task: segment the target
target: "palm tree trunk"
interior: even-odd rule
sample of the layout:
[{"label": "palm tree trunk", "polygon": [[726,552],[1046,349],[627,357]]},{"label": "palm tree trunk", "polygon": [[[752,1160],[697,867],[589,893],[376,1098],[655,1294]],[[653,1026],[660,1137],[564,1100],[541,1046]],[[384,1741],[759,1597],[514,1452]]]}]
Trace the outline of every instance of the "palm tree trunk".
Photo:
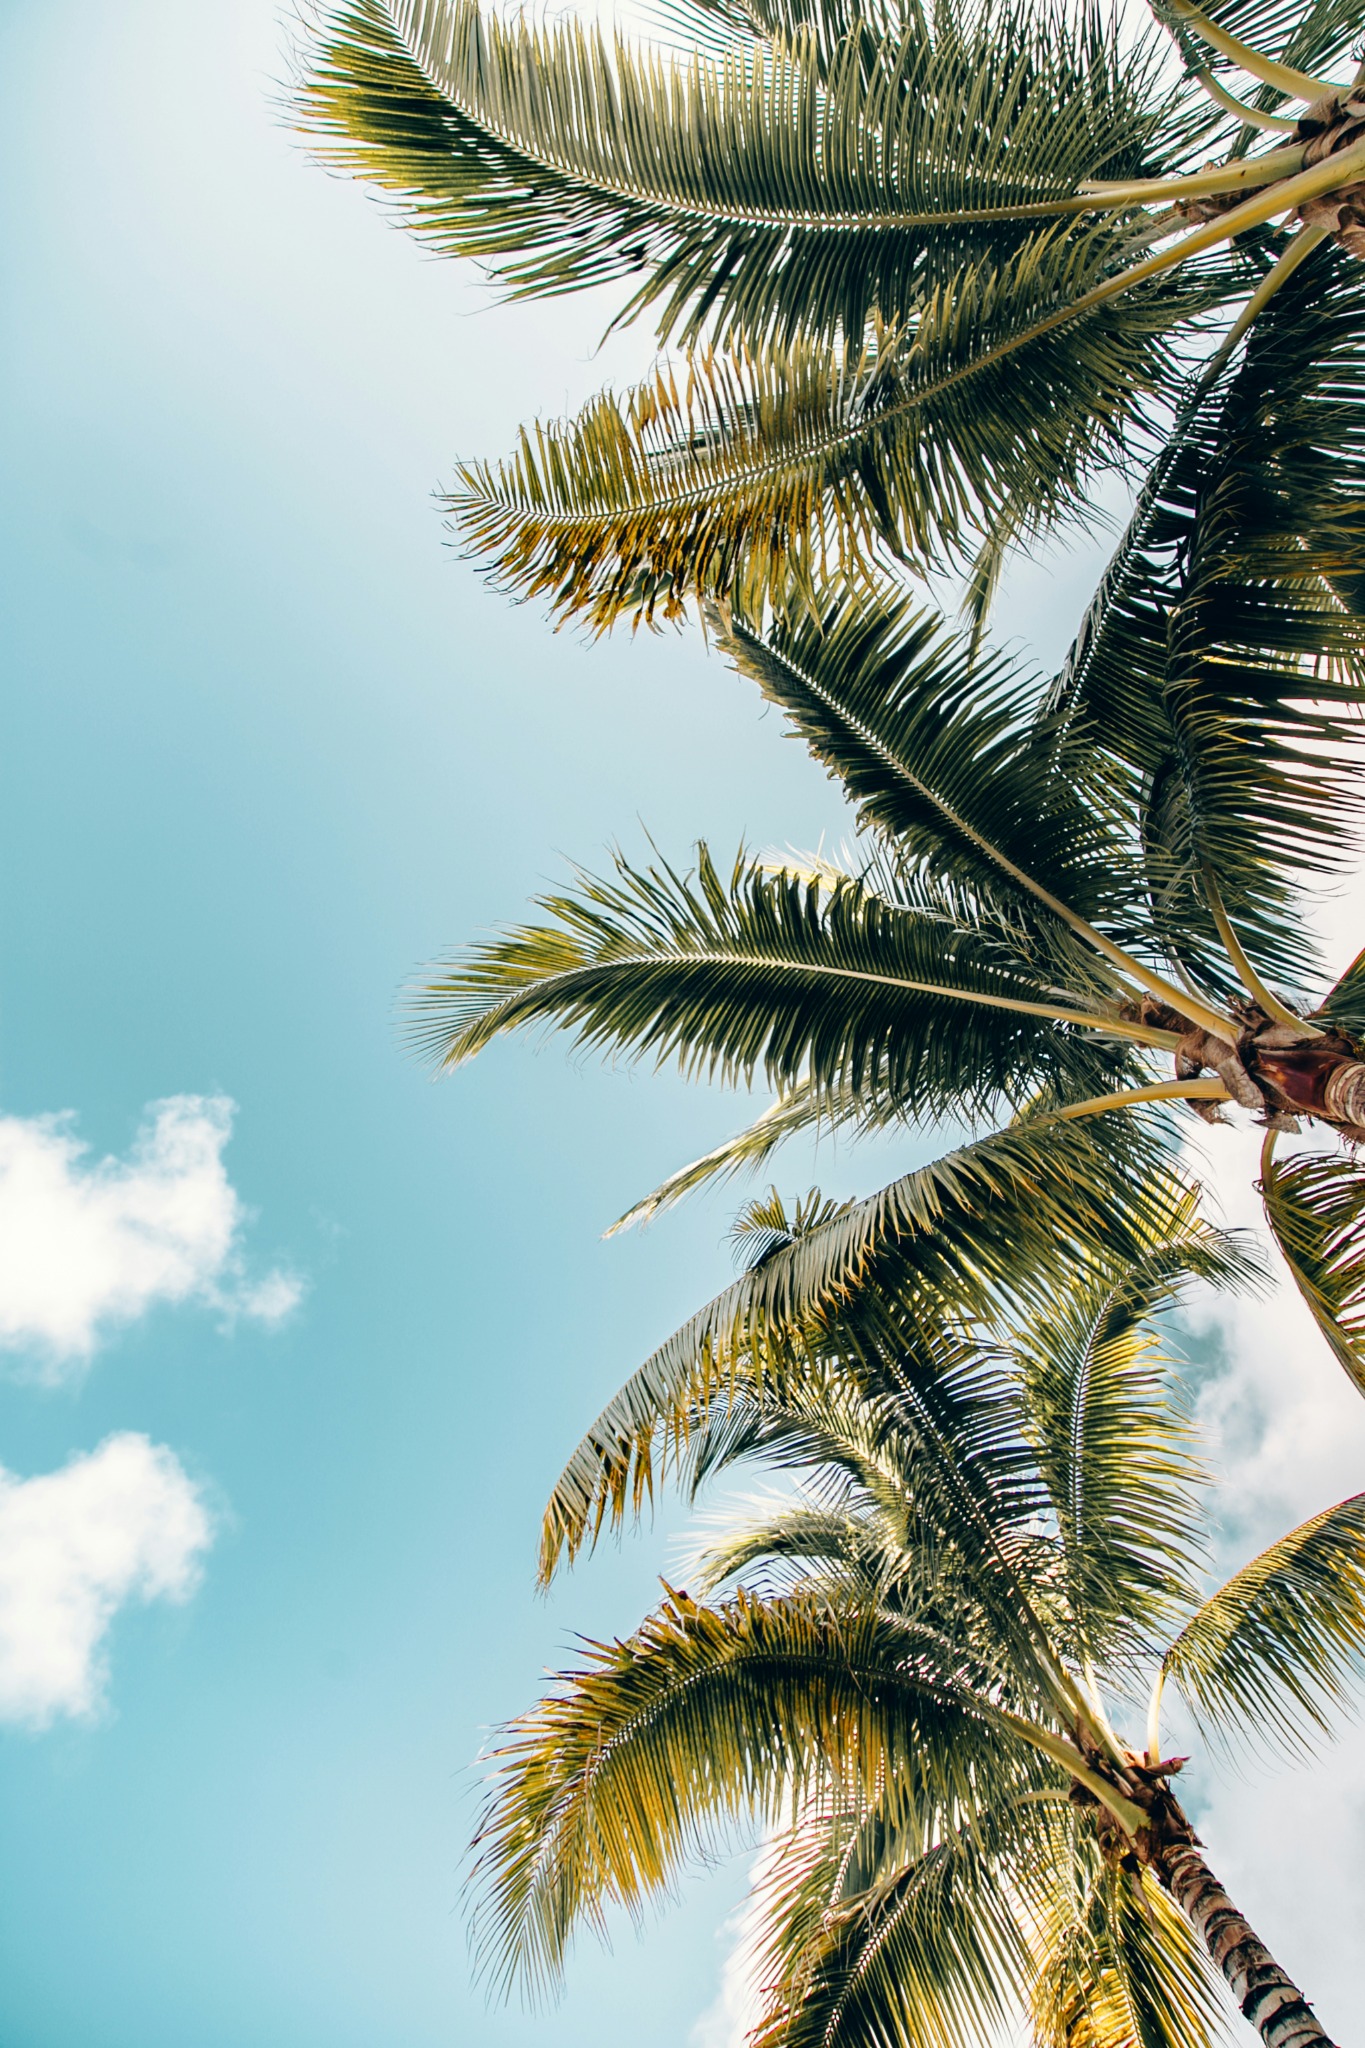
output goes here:
[{"label": "palm tree trunk", "polygon": [[1176,1841],[1153,1846],[1152,1863],[1160,1880],[1189,1919],[1223,1977],[1244,2016],[1258,2032],[1266,2048],[1334,2048],[1303,1995],[1262,1944],[1206,1864],[1193,1842]]}]

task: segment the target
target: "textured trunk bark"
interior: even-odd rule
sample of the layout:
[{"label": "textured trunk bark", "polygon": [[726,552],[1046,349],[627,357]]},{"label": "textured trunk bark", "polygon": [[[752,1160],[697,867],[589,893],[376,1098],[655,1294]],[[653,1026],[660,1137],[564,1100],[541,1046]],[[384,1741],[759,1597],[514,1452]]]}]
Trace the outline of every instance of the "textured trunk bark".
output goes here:
[{"label": "textured trunk bark", "polygon": [[1335,2048],[1302,1994],[1262,1944],[1210,1870],[1193,1841],[1154,1842],[1149,1852],[1152,1869],[1193,1925],[1243,2013],[1268,2048]]},{"label": "textured trunk bark", "polygon": [[1308,1045],[1280,1046],[1266,1042],[1273,1034],[1264,1033],[1250,1041],[1245,1057],[1255,1079],[1268,1094],[1275,1107],[1326,1120],[1352,1136],[1365,1125],[1365,1067],[1355,1056],[1355,1049],[1336,1032]]}]

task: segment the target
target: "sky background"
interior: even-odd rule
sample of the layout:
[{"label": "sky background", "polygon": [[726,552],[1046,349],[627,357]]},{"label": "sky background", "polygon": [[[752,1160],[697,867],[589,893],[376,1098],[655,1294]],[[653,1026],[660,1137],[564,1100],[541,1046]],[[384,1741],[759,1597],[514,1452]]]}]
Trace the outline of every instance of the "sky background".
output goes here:
[{"label": "sky background", "polygon": [[[438,1086],[401,1049],[397,993],[420,964],[522,907],[560,862],[651,831],[663,846],[837,842],[846,824],[830,785],[693,636],[586,647],[491,593],[446,545],[431,495],[458,455],[501,453],[522,417],[571,404],[647,358],[639,333],[596,353],[603,304],[494,309],[472,273],[422,254],[361,192],[313,167],[272,108],[286,64],[276,0],[0,0],[4,701],[0,805],[4,1002],[0,1113],[0,2048],[431,2048],[442,2042],[626,2046],[730,2048],[743,2002],[730,1956],[742,1861],[698,1881],[644,1935],[581,1950],[552,2018],[489,2006],[470,1983],[460,1890],[483,1741],[584,1633],[623,1631],[645,1610],[680,1523],[675,1513],[538,1600],[531,1583],[539,1508],[564,1457],[598,1407],[653,1344],[729,1276],[724,1194],[607,1244],[599,1233],[632,1199],[743,1120],[724,1096],[509,1044]],[[1348,2043],[1365,1891],[1365,1764],[1353,1739],[1312,1770],[1201,1780],[1205,1832],[1217,1865]],[[1223,1533],[1230,1558],[1360,1483],[1365,1423],[1294,1303],[1282,1297],[1205,1326],[1203,1409],[1242,1505]],[[1045,659],[1067,640],[1094,562],[1084,552],[1016,575],[1000,616]],[[821,1158],[830,1190],[866,1188],[934,1147]],[[1360,944],[1349,893],[1327,915],[1340,953]],[[1250,1167],[1228,1135],[1214,1169],[1235,1191]],[[779,1178],[802,1187],[811,1165],[793,1154]]]}]

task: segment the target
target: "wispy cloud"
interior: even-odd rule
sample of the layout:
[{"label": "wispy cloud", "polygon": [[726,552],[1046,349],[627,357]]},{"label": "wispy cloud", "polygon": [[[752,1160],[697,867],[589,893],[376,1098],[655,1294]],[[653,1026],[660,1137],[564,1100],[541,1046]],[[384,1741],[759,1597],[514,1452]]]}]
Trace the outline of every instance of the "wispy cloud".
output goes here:
[{"label": "wispy cloud", "polygon": [[689,2048],[742,2048],[763,2013],[761,1943],[763,1925],[759,1897],[764,1878],[777,1862],[773,1845],[758,1850],[751,1862],[749,1895],[718,1929],[716,1941],[725,1948],[715,1997],[693,2025],[689,2035]]},{"label": "wispy cloud", "polygon": [[128,1158],[95,1160],[76,1133],[72,1113],[32,1118],[0,1117],[0,1349],[29,1354],[48,1377],[57,1377],[87,1361],[105,1333],[140,1316],[156,1303],[198,1301],[229,1315],[276,1323],[296,1305],[302,1291],[298,1279],[279,1269],[254,1280],[246,1274],[241,1242],[247,1214],[225,1170],[222,1154],[231,1132],[233,1104],[224,1097],[177,1096],[152,1104]]},{"label": "wispy cloud", "polygon": [[212,1540],[211,1519],[199,1492],[172,1453],[136,1433],[120,1433],[53,1473],[22,1479],[0,1469],[0,1720],[41,1728],[58,1716],[89,1717],[102,1703],[107,1674],[103,1643],[118,1609],[128,1601],[185,1600],[197,1585],[199,1561]]}]

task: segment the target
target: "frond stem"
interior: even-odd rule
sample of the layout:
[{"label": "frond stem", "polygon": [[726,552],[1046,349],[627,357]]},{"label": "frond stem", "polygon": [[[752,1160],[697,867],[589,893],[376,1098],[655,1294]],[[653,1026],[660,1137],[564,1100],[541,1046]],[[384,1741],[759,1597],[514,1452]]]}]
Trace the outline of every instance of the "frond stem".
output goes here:
[{"label": "frond stem", "polygon": [[1123,1794],[1108,1780],[1090,1767],[1074,1745],[1038,1725],[996,1707],[995,1713],[1020,1738],[1059,1764],[1078,1782],[1086,1787],[1116,1818],[1133,1839],[1148,1823],[1148,1818],[1141,1808]]},{"label": "frond stem", "polygon": [[1294,1013],[1266,987],[1247,956],[1227,916],[1212,868],[1205,864],[1202,870],[1203,885],[1207,901],[1223,944],[1247,991],[1265,1012],[1277,1022],[1299,1032],[1306,1037],[1316,1038],[1324,1035],[1319,1029]]},{"label": "frond stem", "polygon": [[1230,355],[1238,342],[1259,316],[1268,302],[1308,256],[1327,238],[1328,230],[1320,225],[1306,224],[1299,229],[1256,290],[1224,339],[1209,367],[1216,371]]},{"label": "frond stem", "polygon": [[1300,143],[1286,146],[1260,157],[1247,158],[1182,176],[1132,181],[1086,181],[1080,188],[1081,193],[1113,207],[1159,200],[1218,195],[1270,184],[1303,168],[1305,145]]},{"label": "frond stem", "polygon": [[1166,1100],[1202,1100],[1220,1102],[1232,1099],[1222,1081],[1214,1078],[1172,1080],[1119,1091],[1085,1100],[1049,1114],[1047,1121],[1069,1121],[1101,1114],[1111,1110]]},{"label": "frond stem", "polygon": [[1121,1747],[1104,1708],[1092,1659],[1087,1653],[1083,1661],[1083,1681],[1092,1724],[1101,1735],[1116,1761],[1122,1762]]},{"label": "frond stem", "polygon": [[1273,1157],[1278,1131],[1272,1127],[1267,1129],[1261,1148],[1259,1167],[1259,1177],[1262,1184],[1270,1177],[1273,1167]]},{"label": "frond stem", "polygon": [[[784,968],[801,975],[862,983],[1042,1018],[1052,1022],[1075,1025],[1158,1049],[1177,1050],[1182,1041],[1178,1034],[1117,1017],[945,985],[814,962],[775,958],[764,954],[695,949],[679,956],[689,964],[724,966],[742,965],[768,971]],[[536,985],[539,994],[555,988],[565,989],[595,974],[596,965],[547,976]],[[611,967],[659,965],[657,956],[618,954],[599,964]],[[497,1011],[515,1010],[516,997],[495,1006],[481,1021],[486,1023]],[[441,1065],[449,1068],[460,1063],[466,1053],[447,1054]]]},{"label": "frond stem", "polygon": [[1250,106],[1229,92],[1208,71],[1196,70],[1190,74],[1194,82],[1223,110],[1232,114],[1248,126],[1273,132],[1292,131],[1298,127],[1295,117],[1272,113]]},{"label": "frond stem", "polygon": [[1167,10],[1188,27],[1203,41],[1227,58],[1246,74],[1294,99],[1310,103],[1339,92],[1338,86],[1285,65],[1253,49],[1201,13],[1187,0],[1156,0],[1155,10],[1159,15]]},{"label": "frond stem", "polygon": [[1158,1665],[1148,1703],[1146,1731],[1146,1759],[1149,1769],[1160,1760],[1160,1725],[1161,1709],[1169,1655],[1169,1650]]}]

